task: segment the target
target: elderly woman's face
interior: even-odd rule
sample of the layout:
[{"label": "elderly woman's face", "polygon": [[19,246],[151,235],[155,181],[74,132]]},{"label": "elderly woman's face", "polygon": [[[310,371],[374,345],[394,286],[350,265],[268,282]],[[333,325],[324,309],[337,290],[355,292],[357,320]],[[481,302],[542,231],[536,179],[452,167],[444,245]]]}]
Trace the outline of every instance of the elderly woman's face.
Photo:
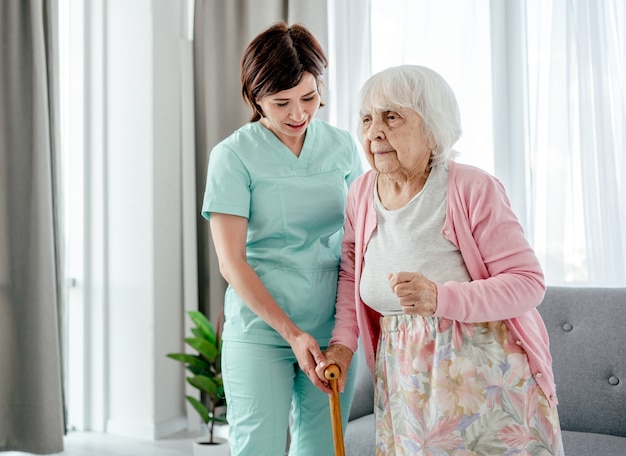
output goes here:
[{"label": "elderly woman's face", "polygon": [[411,109],[402,107],[396,107],[383,110],[374,110],[362,113],[361,118],[361,141],[369,163],[382,174],[404,173],[402,174],[422,173],[428,164],[431,152],[435,145],[434,141],[426,137],[422,117]]}]

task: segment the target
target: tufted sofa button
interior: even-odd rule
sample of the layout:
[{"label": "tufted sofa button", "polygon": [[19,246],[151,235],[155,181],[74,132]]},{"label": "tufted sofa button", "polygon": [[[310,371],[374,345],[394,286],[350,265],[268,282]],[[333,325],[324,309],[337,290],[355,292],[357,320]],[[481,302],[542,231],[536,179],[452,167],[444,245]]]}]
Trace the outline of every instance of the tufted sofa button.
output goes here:
[{"label": "tufted sofa button", "polygon": [[570,323],[564,323],[562,327],[563,330],[567,332],[571,331],[573,329],[573,325]]},{"label": "tufted sofa button", "polygon": [[610,376],[608,380],[609,384],[613,385],[614,386],[619,384],[619,378],[615,376]]}]

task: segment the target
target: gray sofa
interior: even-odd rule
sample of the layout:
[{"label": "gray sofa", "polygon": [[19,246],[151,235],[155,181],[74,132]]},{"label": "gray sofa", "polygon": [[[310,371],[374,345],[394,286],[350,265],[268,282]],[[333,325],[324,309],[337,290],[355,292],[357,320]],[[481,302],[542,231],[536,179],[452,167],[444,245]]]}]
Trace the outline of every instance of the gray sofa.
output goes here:
[{"label": "gray sofa", "polygon": [[[626,456],[626,288],[591,288],[549,287],[543,302],[538,309],[544,319],[549,333],[559,402],[558,407],[566,456]],[[354,403],[350,413],[350,420],[344,434],[346,456],[374,456],[374,441],[373,388],[371,377],[362,358],[359,367]]]}]

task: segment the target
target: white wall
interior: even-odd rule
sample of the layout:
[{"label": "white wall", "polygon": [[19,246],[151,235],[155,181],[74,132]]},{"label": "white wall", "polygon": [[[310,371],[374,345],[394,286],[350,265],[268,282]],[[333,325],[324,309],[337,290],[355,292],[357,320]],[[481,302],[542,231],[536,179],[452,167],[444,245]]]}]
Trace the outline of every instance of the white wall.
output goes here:
[{"label": "white wall", "polygon": [[[92,360],[89,368],[93,374],[87,375],[91,420],[85,425],[89,429],[149,439],[162,437],[185,428],[184,377],[181,366],[165,357],[167,352],[183,350],[183,298],[181,174],[180,45],[182,13],[187,2],[175,0],[108,0],[94,2],[91,7],[92,14],[102,14],[101,103],[92,104],[91,117],[93,126],[90,139],[100,138],[101,160],[92,157],[87,174],[95,178],[92,183],[98,186],[90,192],[95,198],[86,204],[104,205],[92,218],[101,220],[103,225],[87,224],[90,239],[99,239],[102,250],[89,259],[90,269],[102,271],[101,277],[91,277],[92,286],[87,288],[86,303],[100,303],[90,322],[97,339],[90,342]],[[102,280],[101,288],[94,284]]]}]

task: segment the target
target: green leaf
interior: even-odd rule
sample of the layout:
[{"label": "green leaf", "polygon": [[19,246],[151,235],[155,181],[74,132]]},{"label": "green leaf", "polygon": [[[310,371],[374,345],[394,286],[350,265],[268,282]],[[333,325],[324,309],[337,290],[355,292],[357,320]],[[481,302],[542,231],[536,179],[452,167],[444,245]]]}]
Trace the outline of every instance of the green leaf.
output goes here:
[{"label": "green leaf", "polygon": [[193,386],[210,395],[215,395],[218,389],[219,385],[212,379],[206,376],[198,375],[187,379],[189,383]]},{"label": "green leaf", "polygon": [[226,405],[226,399],[222,388],[220,392],[219,388],[215,398],[215,406],[218,407]]},{"label": "green leaf", "polygon": [[205,338],[214,346],[216,345],[216,331],[214,327],[210,321],[206,317],[203,313],[196,311],[189,311],[188,314],[193,321],[197,327],[202,333]]},{"label": "green leaf", "polygon": [[187,366],[188,369],[194,376],[199,375],[203,375],[208,377],[212,377],[216,374],[213,373],[214,369],[208,368],[200,368],[193,366]]},{"label": "green leaf", "polygon": [[194,408],[199,414],[206,425],[211,419],[209,412],[205,405],[195,398],[191,396],[185,396]]},{"label": "green leaf", "polygon": [[201,370],[210,370],[211,366],[202,358],[196,355],[193,355],[181,353],[171,353],[166,355],[168,357],[181,362],[188,365],[187,367],[193,367],[197,368]]},{"label": "green leaf", "polygon": [[209,361],[215,361],[219,353],[216,347],[208,341],[204,339],[194,337],[192,338],[185,338],[185,342],[190,346],[196,350]]}]

